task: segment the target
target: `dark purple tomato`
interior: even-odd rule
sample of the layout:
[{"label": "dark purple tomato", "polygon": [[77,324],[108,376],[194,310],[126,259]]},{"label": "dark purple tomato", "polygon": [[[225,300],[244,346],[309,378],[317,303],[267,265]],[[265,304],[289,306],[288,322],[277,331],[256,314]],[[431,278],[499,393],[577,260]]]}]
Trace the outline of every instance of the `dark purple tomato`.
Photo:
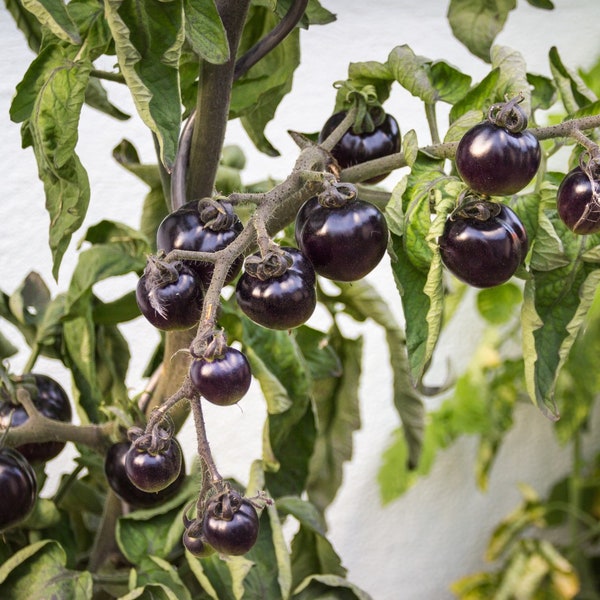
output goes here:
[{"label": "dark purple tomato", "polygon": [[[330,152],[342,169],[399,152],[401,141],[400,129],[396,120],[393,116],[386,114],[384,121],[371,132],[355,133],[351,128],[346,132]],[[345,110],[332,114],[323,126],[318,139],[319,143],[323,142],[343,120],[347,113]],[[364,182],[373,184],[381,181],[390,173],[386,173],[367,180]]]},{"label": "dark purple tomato", "polygon": [[475,192],[486,195],[511,195],[523,189],[534,177],[540,164],[541,152],[538,140],[530,131],[526,130],[517,133],[513,133],[486,120],[467,131],[458,144],[455,160],[457,169],[464,182]]},{"label": "dark purple tomato", "polygon": [[[225,248],[236,238],[243,229],[243,225],[237,216],[232,211],[225,227],[214,228],[203,222],[198,202],[192,200],[167,216],[160,224],[157,231],[157,248],[168,253],[174,249],[213,253]],[[206,289],[209,284],[215,267],[210,263],[194,261],[186,262],[197,274]],[[227,276],[226,283],[232,282],[241,270],[243,258],[241,255],[232,265]]]},{"label": "dark purple tomato", "polygon": [[[41,374],[29,373],[17,379],[15,383],[19,386],[21,381],[24,385],[28,380],[32,380],[29,388],[33,402],[38,411],[47,418],[63,422],[71,422],[72,412],[69,399],[65,391],[60,384],[50,377]],[[34,463],[45,462],[54,458],[60,453],[65,446],[65,442],[49,441],[40,443],[33,442],[25,444],[17,448],[27,461]],[[23,405],[2,401],[0,405],[0,428],[4,429],[9,426],[18,427],[28,420],[28,416]]]},{"label": "dark purple tomato", "polygon": [[462,211],[454,213],[446,222],[444,230],[438,241],[442,260],[447,269],[459,279],[472,286],[480,288],[492,287],[508,281],[522,263],[528,251],[528,240],[526,230],[517,216],[510,208],[503,204],[481,201],[469,202]]},{"label": "dark purple tomato", "polygon": [[194,522],[186,528],[182,537],[182,542],[185,548],[195,557],[202,558],[209,556],[214,553],[214,549],[209,545],[206,542],[202,533],[202,523]]},{"label": "dark purple tomato", "polygon": [[202,358],[197,358],[192,361],[190,368],[190,375],[191,381],[205,399],[214,404],[224,406],[235,404],[245,395],[251,385],[251,370],[246,356],[235,348],[227,346],[223,354],[212,359]]},{"label": "dark purple tomato", "polygon": [[203,289],[196,276],[186,265],[181,264],[176,267],[178,274],[176,280],[149,290],[148,279],[146,273],[140,277],[136,290],[136,298],[139,309],[146,319],[157,328],[166,331],[188,329],[197,324],[201,315],[204,297]]},{"label": "dark purple tomato", "polygon": [[37,496],[37,480],[34,470],[25,458],[15,449],[4,447],[0,449],[0,531],[3,531],[17,524],[26,518],[32,510],[35,504]]},{"label": "dark purple tomato", "polygon": [[182,455],[182,463],[179,474],[173,482],[166,487],[156,492],[145,492],[132,483],[127,474],[125,465],[127,453],[131,446],[131,442],[123,441],[111,445],[106,454],[104,462],[105,476],[110,487],[120,499],[135,508],[149,508],[160,505],[176,495],[185,479],[185,463]]},{"label": "dark purple tomato", "polygon": [[136,448],[134,444],[127,452],[125,458],[125,471],[131,482],[142,491],[155,493],[165,489],[178,478],[182,469],[183,460],[181,448],[176,439],[172,438],[167,447],[156,453],[151,453],[147,450]]},{"label": "dark purple tomato", "polygon": [[280,330],[292,329],[306,322],[314,311],[316,304],[315,274],[313,266],[297,248],[282,248],[292,258],[292,264],[283,275],[262,280],[246,271],[239,278],[236,288],[236,300],[241,310],[253,321],[265,327]]},{"label": "dark purple tomato", "polygon": [[250,501],[241,497],[236,492],[230,492],[229,495],[223,495],[217,499],[209,502],[203,521],[203,535],[207,543],[218,552],[227,555],[243,555],[253,547],[257,539],[259,530],[259,519],[256,510]]},{"label": "dark purple tomato", "polygon": [[600,181],[596,179],[592,180],[581,168],[577,167],[568,173],[560,184],[557,194],[557,209],[560,218],[569,229],[579,235],[591,234],[600,232]]},{"label": "dark purple tomato", "polygon": [[388,240],[388,230],[384,215],[374,205],[358,199],[350,201],[341,207],[330,208],[321,205],[316,196],[303,205],[297,215],[295,229],[296,241],[300,249],[313,265],[316,273],[327,278],[340,281],[355,281],[365,276],[379,263],[386,251]]}]

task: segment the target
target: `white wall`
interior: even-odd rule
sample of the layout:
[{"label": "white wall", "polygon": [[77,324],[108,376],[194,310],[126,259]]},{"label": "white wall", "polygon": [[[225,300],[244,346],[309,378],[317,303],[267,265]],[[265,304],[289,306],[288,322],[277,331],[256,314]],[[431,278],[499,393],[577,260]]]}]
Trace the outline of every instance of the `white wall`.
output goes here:
[{"label": "white wall", "polygon": [[[349,577],[379,600],[443,599],[450,597],[447,587],[452,580],[482,567],[481,558],[491,527],[518,502],[517,481],[530,481],[542,494],[553,480],[569,470],[569,454],[555,445],[550,424],[531,405],[519,409],[517,425],[507,438],[485,495],[475,489],[473,472],[474,440],[464,439],[439,457],[431,475],[399,500],[381,509],[375,479],[381,455],[398,420],[391,405],[390,374],[386,364],[384,339],[378,331],[364,326],[367,351],[361,393],[363,428],[355,437],[355,458],[345,471],[345,485],[328,514],[332,539],[350,572]],[[285,132],[289,129],[316,132],[333,108],[333,81],[345,78],[348,61],[383,60],[395,45],[408,43],[418,55],[445,59],[478,79],[486,73],[486,65],[471,56],[452,36],[445,19],[446,3],[439,0],[361,2],[357,0],[323,0],[323,5],[340,15],[336,24],[303,32],[303,63],[296,75],[293,92],[283,103],[266,133],[283,155],[275,160],[255,153],[237,122],[231,125],[227,141],[240,144],[249,154],[246,181],[285,176],[296,157],[295,147]],[[46,241],[48,220],[31,150],[20,151],[19,127],[8,120],[8,109],[13,92],[32,56],[3,6],[0,10],[0,163],[3,167],[0,210],[0,289],[11,292],[31,268],[40,272],[54,291],[66,289],[76,258],[73,248],[67,253],[58,283],[52,282],[50,256]],[[154,161],[151,141],[138,119],[119,124],[93,111],[85,109],[78,152],[90,175],[93,193],[87,226],[104,218],[137,224],[145,187],[112,161],[111,149],[125,136],[133,142],[146,162]],[[597,0],[556,0],[555,14],[534,9],[522,1],[498,41],[525,53],[531,71],[549,75],[548,49],[555,44],[568,65],[590,65],[600,52],[597,34]],[[207,424],[214,455],[222,473],[245,480],[250,462],[260,456],[260,432],[265,410],[256,388],[237,408],[208,410]],[[429,142],[424,116],[418,101],[398,88],[385,107],[397,117],[404,131],[414,127],[422,144]],[[128,383],[135,392],[142,386],[140,374],[156,334],[141,318],[123,328],[135,347]],[[432,381],[444,377],[448,357],[460,370],[462,349],[473,347],[475,335],[467,339],[460,323],[446,335],[432,373]],[[383,264],[370,277],[401,319],[400,306],[388,266]],[[132,278],[102,286],[100,292],[108,298],[132,287]],[[69,385],[67,375],[51,362],[42,359],[36,367]],[[111,98],[123,109],[132,110],[125,89],[110,87]],[[182,436],[189,455],[194,451],[193,431],[187,426]],[[53,464],[57,472],[69,466],[68,448]],[[16,372],[26,361],[26,351],[11,361]],[[391,175],[383,184],[390,189],[403,173]],[[2,330],[18,342],[18,335],[2,324]]]}]

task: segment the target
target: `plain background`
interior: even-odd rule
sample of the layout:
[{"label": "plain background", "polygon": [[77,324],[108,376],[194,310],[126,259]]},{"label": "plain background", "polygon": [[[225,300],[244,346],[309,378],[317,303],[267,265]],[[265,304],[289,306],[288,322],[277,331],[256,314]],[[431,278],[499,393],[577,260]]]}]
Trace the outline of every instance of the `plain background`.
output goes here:
[{"label": "plain background", "polygon": [[[518,482],[527,481],[541,493],[569,469],[569,452],[555,444],[551,425],[532,405],[518,408],[516,425],[507,437],[493,471],[488,491],[483,493],[475,488],[473,466],[476,440],[465,438],[439,456],[431,474],[398,500],[382,508],[375,479],[382,455],[399,420],[392,406],[385,340],[377,329],[366,325],[352,330],[365,336],[366,351],[361,389],[362,428],[354,438],[354,459],[345,469],[345,484],[328,513],[331,539],[349,571],[349,578],[379,600],[433,600],[450,598],[449,582],[486,566],[481,559],[492,527],[519,501]],[[4,7],[0,9],[0,160],[2,167],[0,217],[0,289],[11,293],[31,269],[39,272],[53,291],[65,291],[76,259],[74,248],[86,227],[104,218],[137,225],[146,187],[111,160],[111,150],[124,137],[134,142],[144,162],[155,162],[152,144],[147,131],[137,118],[118,123],[90,109],[84,109],[78,152],[89,173],[92,189],[91,207],[84,228],[76,235],[64,262],[58,282],[53,282],[47,239],[48,218],[43,207],[43,194],[31,150],[21,150],[19,126],[9,121],[8,110],[14,90],[33,57]],[[447,61],[479,80],[487,71],[487,66],[467,52],[452,36],[445,17],[447,3],[440,0],[363,2],[356,0],[323,0],[323,5],[339,16],[335,24],[302,32],[303,63],[296,73],[292,94],[284,100],[266,134],[282,154],[277,160],[256,153],[238,123],[231,123],[227,141],[241,145],[249,156],[244,178],[246,182],[285,177],[298,154],[286,130],[317,131],[333,109],[334,81],[345,77],[349,61],[384,60],[394,45],[409,44],[416,54]],[[549,75],[548,50],[556,45],[566,65],[590,67],[599,55],[597,0],[556,0],[554,13],[534,9],[522,0],[497,42],[523,52],[531,72]],[[207,411],[207,425],[212,448],[221,472],[246,481],[250,463],[261,454],[260,434],[265,414],[264,404],[254,385],[250,394],[235,407]],[[432,383],[443,381],[449,367],[458,373],[477,341],[477,329],[467,315],[445,332],[429,378]],[[140,375],[157,335],[141,318],[122,327],[134,347],[128,382],[134,395],[144,387]],[[385,108],[397,117],[403,131],[415,128],[422,146],[429,140],[421,103],[397,87]],[[403,315],[386,260],[369,277],[401,321]],[[135,278],[125,276],[98,287],[97,292],[104,298],[117,297],[134,286]],[[41,359],[35,367],[69,386],[68,375],[55,363]],[[25,349],[10,362],[17,373],[28,355],[18,333],[2,322],[2,331]],[[60,472],[70,467],[72,452],[68,447],[53,463],[49,491]],[[133,114],[127,90],[108,85],[112,101]],[[192,429],[187,425],[180,436],[190,458],[195,448]],[[400,170],[381,184],[390,190],[403,174]],[[445,123],[443,106],[439,110],[442,133]],[[593,434],[585,451],[593,451]]]}]

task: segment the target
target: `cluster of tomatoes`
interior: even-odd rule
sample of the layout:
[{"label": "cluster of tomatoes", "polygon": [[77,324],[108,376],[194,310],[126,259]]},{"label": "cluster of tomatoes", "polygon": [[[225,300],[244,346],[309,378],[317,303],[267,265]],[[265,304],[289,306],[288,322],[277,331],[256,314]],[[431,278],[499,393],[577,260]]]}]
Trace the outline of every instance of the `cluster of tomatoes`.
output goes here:
[{"label": "cluster of tomatoes", "polygon": [[[304,324],[313,314],[317,302],[316,275],[339,281],[354,281],[363,277],[375,267],[385,254],[388,241],[388,228],[383,214],[373,205],[357,198],[355,186],[347,184],[331,184],[320,195],[307,200],[299,211],[295,223],[296,247],[281,247],[271,242],[268,251],[258,252],[246,258],[239,257],[232,264],[223,283],[235,283],[235,298],[242,312],[257,324],[274,330],[289,330]],[[161,330],[187,329],[197,325],[202,314],[204,294],[214,274],[214,264],[192,257],[176,262],[162,260],[172,250],[211,253],[227,248],[244,228],[229,202],[207,199],[188,203],[166,216],[157,229],[158,255],[150,259],[136,289],[137,306],[148,321]],[[150,449],[147,434],[140,440],[115,444],[107,455],[105,469],[110,486],[124,500],[133,506],[146,507],[168,499],[179,489],[183,464],[181,449],[174,437],[155,435]],[[258,514],[252,501],[227,488],[208,500],[207,504],[194,520],[185,519],[184,545],[195,556],[205,556],[215,550],[225,554],[244,554],[255,544],[258,533]],[[216,334],[201,356],[193,356],[188,377],[201,396],[209,402],[223,406],[235,404],[246,394],[251,382],[251,369],[245,354],[227,343]],[[399,134],[394,120],[386,124],[397,137],[393,150],[398,150]],[[359,162],[376,157],[361,155]]]},{"label": "cluster of tomatoes", "polygon": [[[24,444],[16,448],[0,447],[0,532],[21,522],[30,514],[35,505],[38,489],[36,474],[33,465],[41,464],[57,456],[65,446],[64,442],[48,441],[44,442]],[[21,386],[27,390],[35,407],[44,417],[68,423],[72,417],[71,407],[68,396],[58,382],[44,374],[30,373],[17,378],[12,382],[14,392]],[[8,396],[0,401],[0,431],[5,431],[12,427],[23,425],[29,418],[24,407],[13,398]]]},{"label": "cluster of tomatoes", "polygon": [[[438,241],[443,263],[457,278],[475,287],[492,287],[508,281],[523,262],[529,248],[526,230],[516,214],[505,204],[491,201],[488,196],[509,196],[523,189],[537,173],[541,159],[541,149],[538,141],[531,131],[526,129],[527,119],[516,99],[491,108],[487,120],[471,128],[459,142],[455,159],[457,171],[469,188],[468,200],[462,202],[450,216]],[[587,163],[572,170],[562,181],[557,194],[557,213],[564,224],[577,235],[600,232],[600,166],[591,158]]]}]

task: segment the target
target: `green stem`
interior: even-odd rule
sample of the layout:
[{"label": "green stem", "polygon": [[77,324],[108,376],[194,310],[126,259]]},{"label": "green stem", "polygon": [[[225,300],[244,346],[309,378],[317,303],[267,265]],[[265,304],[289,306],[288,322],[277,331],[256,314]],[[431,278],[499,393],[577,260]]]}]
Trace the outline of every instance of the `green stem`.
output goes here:
[{"label": "green stem", "polygon": [[115,535],[115,529],[118,517],[122,514],[122,504],[120,500],[113,491],[109,489],[106,497],[102,516],[90,554],[88,565],[88,570],[93,573],[97,572],[102,566],[110,555],[116,550]]},{"label": "green stem", "polygon": [[435,103],[425,103],[425,111],[428,124],[433,144],[439,144],[441,141],[437,121],[436,112],[436,108]]}]

